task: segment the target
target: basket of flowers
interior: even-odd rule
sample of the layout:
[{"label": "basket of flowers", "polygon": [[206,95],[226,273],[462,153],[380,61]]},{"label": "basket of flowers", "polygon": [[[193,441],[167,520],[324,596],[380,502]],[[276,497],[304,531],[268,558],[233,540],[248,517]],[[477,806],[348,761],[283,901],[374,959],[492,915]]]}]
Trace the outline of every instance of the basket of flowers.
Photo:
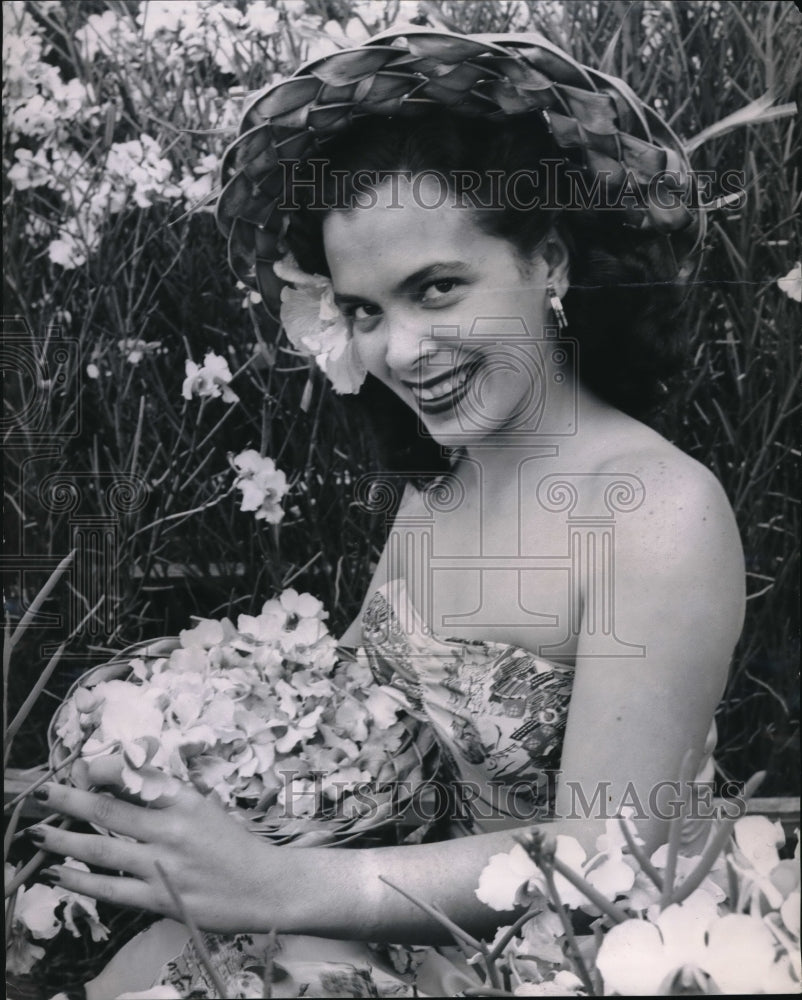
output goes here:
[{"label": "basket of flowers", "polygon": [[439,747],[427,724],[415,716],[401,691],[376,682],[363,652],[339,648],[325,626],[326,613],[317,598],[290,589],[266,602],[259,616],[239,615],[236,626],[229,620],[202,619],[176,637],[135,645],[80,676],[55,714],[49,729],[50,763],[58,779],[86,788],[87,761],[100,755],[120,754],[125,788],[145,802],[158,800],[177,778],[216,798],[254,831],[276,843],[333,844],[386,840],[395,827],[396,839],[420,839],[430,824],[423,802],[439,767]]}]

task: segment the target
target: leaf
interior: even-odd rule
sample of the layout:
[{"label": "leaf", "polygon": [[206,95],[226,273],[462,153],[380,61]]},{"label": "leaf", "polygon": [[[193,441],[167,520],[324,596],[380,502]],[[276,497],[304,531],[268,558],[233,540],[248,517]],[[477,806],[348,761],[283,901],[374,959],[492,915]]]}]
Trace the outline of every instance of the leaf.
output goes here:
[{"label": "leaf", "polygon": [[391,47],[372,46],[332,54],[307,67],[307,71],[325,83],[334,86],[343,86],[354,83],[372,75],[399,56],[398,50]]}]

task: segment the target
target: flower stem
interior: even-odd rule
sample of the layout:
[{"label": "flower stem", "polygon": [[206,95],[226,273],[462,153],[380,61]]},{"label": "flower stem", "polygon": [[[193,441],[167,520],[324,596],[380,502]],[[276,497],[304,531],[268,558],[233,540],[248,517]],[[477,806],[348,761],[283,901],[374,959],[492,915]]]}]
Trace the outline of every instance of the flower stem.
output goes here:
[{"label": "flower stem", "polygon": [[7,765],[11,749],[12,743],[19,729],[27,718],[34,704],[43,690],[60,660],[64,650],[72,639],[79,634],[85,623],[91,619],[105,600],[105,596],[101,596],[97,602],[81,620],[66,639],[59,646],[36,681],[14,718],[8,725],[5,731],[4,742],[4,760]]},{"label": "flower stem", "polygon": [[[475,966],[480,957],[484,959],[482,954],[469,946],[459,938],[455,938],[456,946],[461,952],[466,960],[467,964]],[[440,915],[444,915],[442,908],[434,902],[431,907]],[[497,977],[488,975],[492,983],[497,983]]]},{"label": "flower stem", "polygon": [[621,830],[630,852],[637,862],[644,873],[648,876],[659,891],[662,892],[663,886],[663,881],[658,871],[651,862],[648,856],[636,842],[632,834],[627,825],[626,818],[622,816],[619,820]]},{"label": "flower stem", "polygon": [[11,845],[15,837],[17,828],[23,805],[23,801],[19,801],[16,806],[12,815],[10,818],[4,838],[4,862],[7,859]]},{"label": "flower stem", "polygon": [[558,858],[554,857],[553,862],[554,870],[561,875],[587,897],[589,901],[600,909],[616,923],[622,923],[629,919],[625,911],[609,900],[593,886]]},{"label": "flower stem", "polygon": [[687,750],[682,760],[679,777],[680,783],[680,812],[670,823],[663,883],[660,902],[660,910],[664,909],[670,904],[673,892],[677,861],[681,843],[683,827],[687,810],[692,772],[691,766],[694,756],[693,748]]},{"label": "flower stem", "polygon": [[726,860],[728,887],[728,896],[732,912],[736,913],[739,912],[738,903],[739,895],[739,891],[737,875],[732,859],[728,856]]},{"label": "flower stem", "polygon": [[526,923],[542,910],[533,908],[527,911],[518,918],[506,931],[489,953],[488,957],[488,961],[496,961],[513,938]]},{"label": "flower stem", "polygon": [[[29,862],[18,871],[8,883],[5,887],[4,895],[7,898],[19,888],[30,876],[34,872],[41,866],[48,856],[47,852],[41,850],[36,852]],[[71,820],[65,819],[57,825],[62,829],[68,829],[71,824]]]},{"label": "flower stem", "polygon": [[62,575],[74,559],[77,549],[73,549],[69,554],[62,559],[40,591],[36,595],[15,629],[8,637],[6,643],[6,651],[4,657],[9,657],[14,648],[20,640],[42,605]]},{"label": "flower stem", "polygon": [[555,906],[557,913],[562,924],[566,939],[575,968],[584,988],[590,997],[595,995],[593,984],[575,938],[573,927],[558,892],[554,878],[554,871],[556,867],[546,862],[541,866],[545,879],[550,898]]},{"label": "flower stem", "polygon": [[287,587],[299,576],[304,572],[321,556],[322,552],[317,552],[301,567],[296,570],[292,566],[281,583],[282,589]]},{"label": "flower stem", "polygon": [[13,933],[13,921],[17,898],[17,893],[19,886],[16,887],[11,895],[7,895],[8,901],[5,910],[5,945],[6,953],[8,954],[10,947],[11,938]]},{"label": "flower stem", "polygon": [[274,957],[278,949],[275,929],[271,930],[268,935],[267,942],[265,949],[265,962],[263,975],[262,979],[263,983],[263,989],[262,994],[263,1000],[271,1000],[272,996],[272,988],[274,969]]},{"label": "flower stem", "polygon": [[214,966],[197,925],[187,911],[183,901],[168,877],[161,863],[157,861],[155,867],[165,886],[180,916],[181,920],[189,929],[191,938],[198,954],[199,959],[206,970],[221,1000],[229,1000],[229,995],[223,982]]},{"label": "flower stem", "polygon": [[409,900],[450,931],[456,937],[460,938],[463,942],[486,958],[488,953],[485,945],[474,938],[460,927],[444,914],[425,902],[396,885],[384,876],[379,875],[379,879]]},{"label": "flower stem", "polygon": [[227,492],[216,497],[199,506],[189,510],[181,511],[168,515],[163,516],[131,533],[129,537],[129,541],[151,528],[162,525],[178,518],[186,518],[211,508],[227,497],[233,490],[232,486]]},{"label": "flower stem", "polygon": [[56,766],[44,772],[26,789],[4,806],[4,813],[14,808],[28,797],[40,786],[53,778],[55,774],[76,760],[80,755],[83,748],[83,740],[69,755],[66,759]]},{"label": "flower stem", "polygon": [[[667,905],[681,903],[697,888],[711,869],[713,864],[725,846],[739,817],[735,816],[722,821],[703,851],[695,868],[676,889],[672,892]],[[755,792],[765,778],[765,772],[757,772],[745,785],[743,794],[744,800],[748,800]]]}]

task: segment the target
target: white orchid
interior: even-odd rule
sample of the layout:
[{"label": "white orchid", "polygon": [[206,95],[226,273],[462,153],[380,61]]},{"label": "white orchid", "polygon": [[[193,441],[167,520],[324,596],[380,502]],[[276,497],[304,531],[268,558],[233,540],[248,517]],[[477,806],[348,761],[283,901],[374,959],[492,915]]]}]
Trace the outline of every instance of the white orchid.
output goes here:
[{"label": "white orchid", "polygon": [[287,483],[285,473],[276,468],[274,461],[269,457],[261,456],[253,449],[248,449],[235,456],[229,456],[231,464],[238,474],[234,484],[242,493],[240,510],[244,512],[253,512],[256,520],[265,520],[269,523],[276,524],[283,520],[284,512],[280,504],[287,491]]},{"label": "white orchid", "polygon": [[226,637],[226,630],[223,622],[211,619],[199,619],[197,624],[191,629],[181,630],[179,636],[182,647],[190,649],[195,648],[207,650],[212,648],[223,642]]},{"label": "white orchid", "polygon": [[223,402],[232,403],[238,401],[238,396],[230,389],[229,384],[233,377],[226,360],[213,352],[209,351],[205,356],[203,364],[199,365],[190,360],[186,360],[185,369],[186,376],[182,388],[182,394],[185,399],[189,400],[196,395],[202,398],[217,398],[222,396]]},{"label": "white orchid", "polygon": [[[282,592],[279,598],[273,600],[281,607],[285,615],[295,616],[300,619],[315,619],[324,620],[329,616],[321,601],[309,594],[300,594],[293,588],[288,588]],[[274,606],[271,600],[264,605],[263,612]]]},{"label": "white orchid", "polygon": [[366,371],[350,334],[346,320],[336,305],[331,280],[321,275],[310,275],[300,269],[292,254],[273,264],[276,275],[286,283],[281,293],[281,319],[290,341],[297,350],[314,360],[331,381],[335,391],[341,394],[357,393],[364,382]]},{"label": "white orchid", "polygon": [[132,365],[137,365],[142,361],[145,356],[151,355],[163,352],[161,341],[146,341],[140,338],[126,338],[118,341],[119,350],[124,354],[126,361]]},{"label": "white orchid", "polygon": [[[33,944],[31,938],[43,941],[51,940],[65,928],[75,937],[80,936],[79,922],[87,923],[93,941],[98,942],[108,938],[109,931],[99,920],[96,902],[89,897],[58,886],[47,886],[39,883],[28,886],[21,886],[16,893],[7,959],[7,968],[10,973],[23,975],[28,974],[35,963],[45,956],[45,950],[41,946]],[[68,857],[64,862],[64,866],[88,872],[88,868],[85,864]],[[14,875],[12,866],[6,864],[5,869],[6,881]]]},{"label": "white orchid", "polygon": [[[778,850],[786,840],[781,826],[759,816],[745,816],[734,823],[732,842],[719,839],[725,855],[707,856],[700,876],[700,857],[674,856],[676,902],[654,883],[664,878],[672,849],[664,843],[645,862],[642,843],[631,825],[627,825],[634,847],[630,850],[619,819],[607,821],[605,834],[597,838],[598,853],[586,861],[581,847],[571,838],[532,834],[507,854],[494,855],[480,875],[477,897],[499,912],[529,906],[533,915],[510,937],[510,928],[500,928],[491,946],[510,973],[516,996],[583,995],[593,987],[593,975],[602,976],[605,995],[667,995],[681,993],[799,993],[802,970],[799,953],[799,857],[781,859]],[[551,868],[561,905],[597,916],[594,936],[579,937],[559,916],[556,898],[543,874]],[[575,958],[578,949],[585,965],[574,967],[585,979],[564,979],[565,960]],[[682,884],[691,876],[695,888],[685,896]],[[569,882],[563,875],[567,866],[575,873]],[[728,885],[734,897],[728,900],[722,885]]]},{"label": "white orchid", "polygon": [[627,816],[622,818],[608,819],[605,824],[606,832],[597,839],[596,844],[599,854],[588,862],[585,867],[585,876],[588,882],[602,893],[606,898],[613,900],[620,894],[628,892],[634,885],[636,872],[630,858],[624,856],[626,840],[621,829],[621,822],[625,822],[636,843],[642,843],[636,834],[631,820]]},{"label": "white orchid", "polygon": [[[743,877],[743,890],[759,904],[762,898],[771,909],[778,909],[787,895],[799,885],[798,864],[781,862],[778,849],[786,842],[781,823],[772,823],[765,816],[743,816],[735,825],[734,834],[736,848],[732,856],[732,864]],[[787,868],[788,875],[782,875]]]},{"label": "white orchid", "polygon": [[[545,895],[547,891],[545,876],[521,845],[515,845],[509,853],[493,855],[480,876],[479,888],[475,891],[478,898],[494,909],[502,911],[512,910],[528,896],[534,893]],[[555,856],[580,875],[586,855],[584,850],[574,838],[559,834],[555,839],[556,843]],[[577,907],[587,901],[586,897],[562,875],[556,874],[555,886],[563,903],[572,907]]]},{"label": "white orchid", "polygon": [[497,911],[512,911],[521,901],[522,895],[529,883],[538,873],[537,867],[521,845],[515,845],[510,852],[493,855],[481,873],[476,895],[479,900]]},{"label": "white orchid", "polygon": [[279,14],[274,5],[270,5],[264,0],[251,0],[245,12],[243,19],[243,26],[261,36],[269,36],[274,34],[280,26]]},{"label": "white orchid", "polygon": [[675,985],[696,985],[696,992],[744,993],[748,994],[799,992],[799,982],[794,980],[787,955],[776,960],[776,944],[770,929],[760,919],[743,914],[718,915],[716,909],[704,904],[692,905],[688,902],[667,907],[654,921],[629,920],[610,929],[604,938],[595,962],[603,977],[606,991],[626,996],[654,996],[672,992]]}]

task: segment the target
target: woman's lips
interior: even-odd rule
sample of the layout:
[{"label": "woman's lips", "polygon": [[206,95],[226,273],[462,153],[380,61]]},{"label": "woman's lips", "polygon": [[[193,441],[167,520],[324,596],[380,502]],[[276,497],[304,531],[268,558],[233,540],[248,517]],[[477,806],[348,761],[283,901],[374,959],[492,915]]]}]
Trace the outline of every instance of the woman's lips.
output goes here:
[{"label": "woman's lips", "polygon": [[464,398],[468,391],[470,381],[478,366],[478,362],[472,362],[444,376],[415,383],[407,382],[403,383],[412,391],[421,412],[428,414],[436,414],[452,409]]}]

